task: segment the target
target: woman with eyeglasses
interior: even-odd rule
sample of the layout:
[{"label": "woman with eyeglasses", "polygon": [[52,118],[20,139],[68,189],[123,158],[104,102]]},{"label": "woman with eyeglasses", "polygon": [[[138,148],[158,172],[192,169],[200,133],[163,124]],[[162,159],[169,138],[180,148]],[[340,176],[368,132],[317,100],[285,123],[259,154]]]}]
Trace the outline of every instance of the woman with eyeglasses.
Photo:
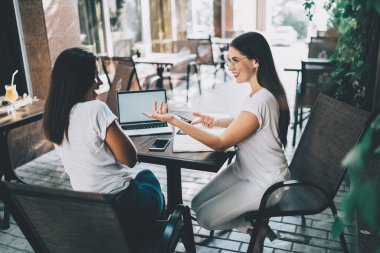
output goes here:
[{"label": "woman with eyeglasses", "polygon": [[[175,125],[187,134],[215,150],[224,150],[232,146],[237,145],[236,160],[221,171],[192,199],[192,208],[196,214],[197,220],[200,226],[212,230],[221,230],[248,226],[243,216],[245,212],[257,210],[264,192],[273,184],[280,181],[288,180],[290,176],[284,150],[287,143],[287,135],[289,120],[289,110],[285,91],[278,77],[270,48],[265,38],[257,32],[249,32],[236,37],[230,44],[228,53],[227,62],[228,67],[238,84],[247,83],[251,88],[242,104],[240,114],[235,117],[221,119],[202,114],[194,113],[197,118],[190,124],[186,123],[174,115],[167,113],[167,106],[154,104],[155,114],[145,114],[149,117]],[[253,252],[263,252],[263,242],[270,230],[266,225],[258,233],[258,237]],[[221,127],[226,128],[221,136],[211,134],[192,125],[200,123],[207,127]],[[270,198],[268,204],[273,205],[279,202],[283,195],[283,190],[277,190]]]},{"label": "woman with eyeglasses", "polygon": [[137,159],[136,149],[130,138],[124,134],[117,121],[117,117],[113,114],[105,103],[95,100],[97,96],[96,91],[102,83],[98,74],[98,63],[94,55],[79,48],[71,48],[63,51],[58,57],[52,70],[50,88],[45,107],[43,125],[46,137],[52,142],[62,161],[65,170],[69,176],[72,188],[77,191],[104,193],[114,197],[126,216],[126,227],[132,237],[140,238],[146,231],[146,227],[163,214],[164,208],[164,201],[159,182],[152,172],[148,170],[144,170],[138,173],[136,177],[132,179],[131,168],[135,166]]}]

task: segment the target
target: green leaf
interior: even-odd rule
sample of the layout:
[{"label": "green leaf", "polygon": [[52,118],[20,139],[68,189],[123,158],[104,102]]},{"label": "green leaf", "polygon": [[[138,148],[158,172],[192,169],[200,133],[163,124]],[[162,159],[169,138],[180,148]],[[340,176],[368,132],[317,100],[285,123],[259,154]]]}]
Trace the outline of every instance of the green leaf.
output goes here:
[{"label": "green leaf", "polygon": [[338,237],[344,230],[344,225],[340,219],[335,219],[334,223],[332,227],[332,234],[334,239]]}]

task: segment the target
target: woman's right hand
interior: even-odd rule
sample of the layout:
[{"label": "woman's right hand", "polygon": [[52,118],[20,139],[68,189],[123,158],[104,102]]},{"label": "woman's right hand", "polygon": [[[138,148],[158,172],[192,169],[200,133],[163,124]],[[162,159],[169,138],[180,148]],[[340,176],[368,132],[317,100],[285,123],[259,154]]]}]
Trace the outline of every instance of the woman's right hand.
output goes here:
[{"label": "woman's right hand", "polygon": [[193,113],[194,116],[199,118],[192,121],[193,126],[195,124],[201,123],[204,126],[208,128],[211,128],[216,126],[216,119],[212,116],[207,115],[199,113]]}]

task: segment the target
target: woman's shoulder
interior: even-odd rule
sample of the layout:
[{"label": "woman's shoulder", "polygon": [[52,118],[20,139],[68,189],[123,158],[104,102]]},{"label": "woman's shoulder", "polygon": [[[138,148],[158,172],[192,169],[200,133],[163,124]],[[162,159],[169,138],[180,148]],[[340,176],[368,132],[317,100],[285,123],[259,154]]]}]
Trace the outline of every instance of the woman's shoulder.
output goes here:
[{"label": "woman's shoulder", "polygon": [[263,88],[258,91],[252,96],[253,100],[257,102],[268,103],[273,102],[271,101],[276,101],[276,99],[272,93],[268,90],[265,88]]}]

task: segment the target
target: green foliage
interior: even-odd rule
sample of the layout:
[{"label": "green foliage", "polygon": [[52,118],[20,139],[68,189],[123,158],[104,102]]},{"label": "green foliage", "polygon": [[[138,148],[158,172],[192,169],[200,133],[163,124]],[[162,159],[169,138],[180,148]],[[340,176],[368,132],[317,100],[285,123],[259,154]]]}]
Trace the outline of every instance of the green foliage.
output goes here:
[{"label": "green foliage", "polygon": [[[370,41],[368,41],[372,32],[369,28],[372,16],[380,14],[380,0],[326,0],[324,8],[332,13],[331,23],[339,32],[339,41],[332,59],[336,61],[336,69],[331,75],[338,88],[335,94],[338,99],[355,106],[359,107],[363,107],[368,97],[366,88],[370,67],[368,60]],[[348,175],[350,182],[350,190],[342,201],[343,218],[335,222],[333,228],[333,233],[336,237],[343,231],[344,225],[352,221],[356,211],[374,235],[380,237],[380,172],[378,167],[374,167],[373,161],[380,162],[380,114],[377,117],[365,133],[359,144],[348,153],[342,163],[347,167]],[[304,7],[310,20],[313,18],[313,12],[314,0],[305,0]],[[375,252],[380,253],[380,247]]]},{"label": "green foliage", "polygon": [[353,219],[356,209],[363,220],[368,226],[372,233],[380,237],[380,172],[371,168],[373,160],[374,161],[380,162],[380,115],[378,115],[367,130],[358,145],[349,152],[343,160],[342,165],[347,167],[350,180],[350,190],[344,198],[342,202],[343,218],[343,222],[337,221],[333,229],[333,234],[336,236],[340,234],[343,230],[342,223],[349,223]]}]

